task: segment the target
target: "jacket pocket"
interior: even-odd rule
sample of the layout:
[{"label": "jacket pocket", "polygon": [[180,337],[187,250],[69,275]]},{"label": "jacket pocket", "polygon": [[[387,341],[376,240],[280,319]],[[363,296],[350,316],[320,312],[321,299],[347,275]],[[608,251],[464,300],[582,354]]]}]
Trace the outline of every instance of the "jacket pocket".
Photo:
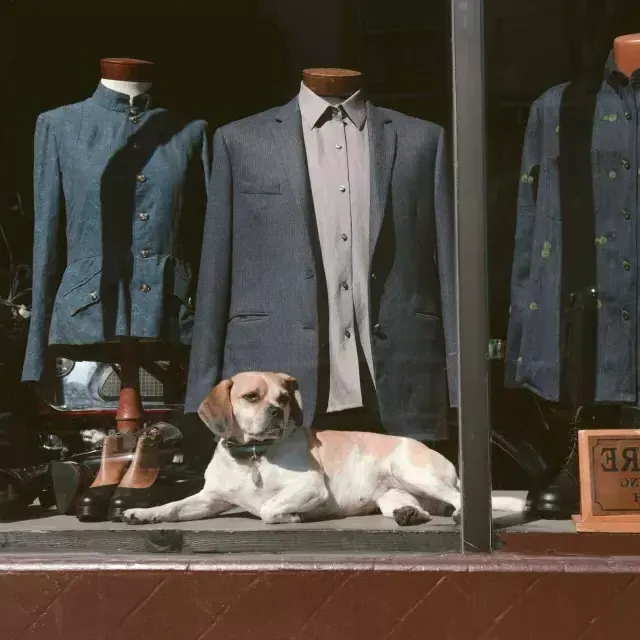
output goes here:
[{"label": "jacket pocket", "polygon": [[72,317],[85,310],[99,303],[101,299],[100,289],[102,269],[72,288],[63,295],[63,301],[65,306],[69,309],[69,313]]},{"label": "jacket pocket", "polygon": [[177,270],[174,274],[173,295],[180,301],[182,305],[186,306],[189,310],[193,310],[195,307],[195,302],[191,293],[192,287],[191,280],[180,273]]},{"label": "jacket pocket", "polygon": [[415,313],[418,316],[423,317],[427,319],[439,322],[442,320],[441,316],[431,312],[420,310],[416,310]]},{"label": "jacket pocket", "polygon": [[259,312],[260,313],[237,313],[233,315],[229,318],[228,324],[238,324],[245,323],[258,322],[264,320],[268,318],[268,314]]},{"label": "jacket pocket", "polygon": [[249,194],[266,194],[279,195],[281,192],[281,184],[276,182],[256,181],[252,181],[240,180],[238,187],[240,193]]}]

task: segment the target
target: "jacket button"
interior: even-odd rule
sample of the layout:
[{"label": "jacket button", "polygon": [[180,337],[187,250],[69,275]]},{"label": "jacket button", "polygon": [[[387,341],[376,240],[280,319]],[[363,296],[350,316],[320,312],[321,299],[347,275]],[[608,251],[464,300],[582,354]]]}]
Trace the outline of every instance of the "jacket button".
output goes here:
[{"label": "jacket button", "polygon": [[129,118],[128,118],[131,123],[135,124],[139,123],[140,119],[140,116],[129,116]]},{"label": "jacket button", "polygon": [[149,218],[149,214],[147,213],[142,212],[138,213],[138,218],[142,221],[147,221]]},{"label": "jacket button", "polygon": [[132,145],[133,150],[138,151],[139,151],[141,147],[140,146],[137,142],[134,142]]},{"label": "jacket button", "polygon": [[625,220],[629,220],[631,219],[631,215],[627,210],[623,209],[622,212],[622,214]]},{"label": "jacket button", "polygon": [[349,289],[349,286],[347,282],[342,282],[340,286],[341,286],[342,289],[346,291],[347,290]]},{"label": "jacket button", "polygon": [[616,179],[617,175],[616,171],[611,171],[608,173],[608,177],[612,180]]},{"label": "jacket button", "polygon": [[314,273],[312,269],[306,269],[304,274],[306,279],[313,279],[314,277]]},{"label": "jacket button", "polygon": [[91,299],[95,301],[96,300],[98,299],[98,293],[95,291],[91,291],[89,294]]},{"label": "jacket button", "polygon": [[624,321],[628,321],[630,318],[630,313],[626,310],[622,310],[622,314],[621,314]]},{"label": "jacket button", "polygon": [[144,293],[149,292],[151,288],[147,283],[143,283],[140,287],[140,291]]},{"label": "jacket button", "polygon": [[193,300],[191,296],[190,296],[187,301],[188,306],[192,307],[193,305]]},{"label": "jacket button", "polygon": [[622,165],[625,170],[629,170],[631,165],[630,164],[627,159],[624,159],[620,161]]},{"label": "jacket button", "polygon": [[630,271],[631,267],[630,261],[624,260],[622,264],[625,271]]},{"label": "jacket button", "polygon": [[625,116],[627,120],[632,120],[632,114],[629,112],[625,112]]},{"label": "jacket button", "polygon": [[145,248],[141,250],[140,254],[142,258],[148,258],[151,254],[150,250]]},{"label": "jacket button", "polygon": [[344,334],[347,339],[349,339],[351,337],[351,333],[349,329],[345,329]]},{"label": "jacket button", "polygon": [[143,174],[139,174],[136,176],[136,180],[140,183],[142,183],[146,182],[147,178]]}]

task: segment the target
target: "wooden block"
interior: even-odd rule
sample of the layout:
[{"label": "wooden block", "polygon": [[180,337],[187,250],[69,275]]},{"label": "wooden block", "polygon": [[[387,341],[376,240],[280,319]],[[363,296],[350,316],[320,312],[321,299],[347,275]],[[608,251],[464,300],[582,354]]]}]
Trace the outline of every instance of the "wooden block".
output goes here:
[{"label": "wooden block", "polygon": [[579,517],[574,517],[577,532],[640,533],[640,430],[630,429],[611,429],[609,430],[581,430],[578,436],[580,471],[581,513]]}]

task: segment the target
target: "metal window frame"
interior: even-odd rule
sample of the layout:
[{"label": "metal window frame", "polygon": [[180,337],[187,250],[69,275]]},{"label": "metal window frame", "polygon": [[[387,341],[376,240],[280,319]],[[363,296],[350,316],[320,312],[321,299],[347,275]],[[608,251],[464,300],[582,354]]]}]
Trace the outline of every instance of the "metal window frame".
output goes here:
[{"label": "metal window frame", "polygon": [[492,551],[491,486],[491,436],[489,398],[488,323],[488,288],[486,228],[486,141],[483,0],[451,0],[452,51],[454,193],[457,261],[458,333],[459,461],[462,497],[461,547],[463,553]]}]

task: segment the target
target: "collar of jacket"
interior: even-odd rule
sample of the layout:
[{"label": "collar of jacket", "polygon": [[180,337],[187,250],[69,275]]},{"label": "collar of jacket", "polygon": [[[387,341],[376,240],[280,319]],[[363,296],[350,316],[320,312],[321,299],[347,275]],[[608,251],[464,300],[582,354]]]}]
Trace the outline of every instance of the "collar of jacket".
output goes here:
[{"label": "collar of jacket", "polygon": [[243,460],[264,456],[273,444],[273,442],[253,441],[242,444],[229,440],[225,440],[224,445],[233,458]]},{"label": "collar of jacket", "polygon": [[145,111],[151,108],[152,102],[151,94],[146,93],[140,94],[134,97],[132,102],[130,96],[121,93],[111,89],[100,83],[93,94],[92,99],[103,107],[115,111],[120,111],[124,112],[132,110],[139,112]]},{"label": "collar of jacket", "polygon": [[618,69],[615,60],[614,50],[611,50],[605,66],[605,71],[604,80],[615,90],[619,93],[623,89],[629,85],[630,81],[636,84],[640,83],[640,70],[635,71],[630,78]]}]

